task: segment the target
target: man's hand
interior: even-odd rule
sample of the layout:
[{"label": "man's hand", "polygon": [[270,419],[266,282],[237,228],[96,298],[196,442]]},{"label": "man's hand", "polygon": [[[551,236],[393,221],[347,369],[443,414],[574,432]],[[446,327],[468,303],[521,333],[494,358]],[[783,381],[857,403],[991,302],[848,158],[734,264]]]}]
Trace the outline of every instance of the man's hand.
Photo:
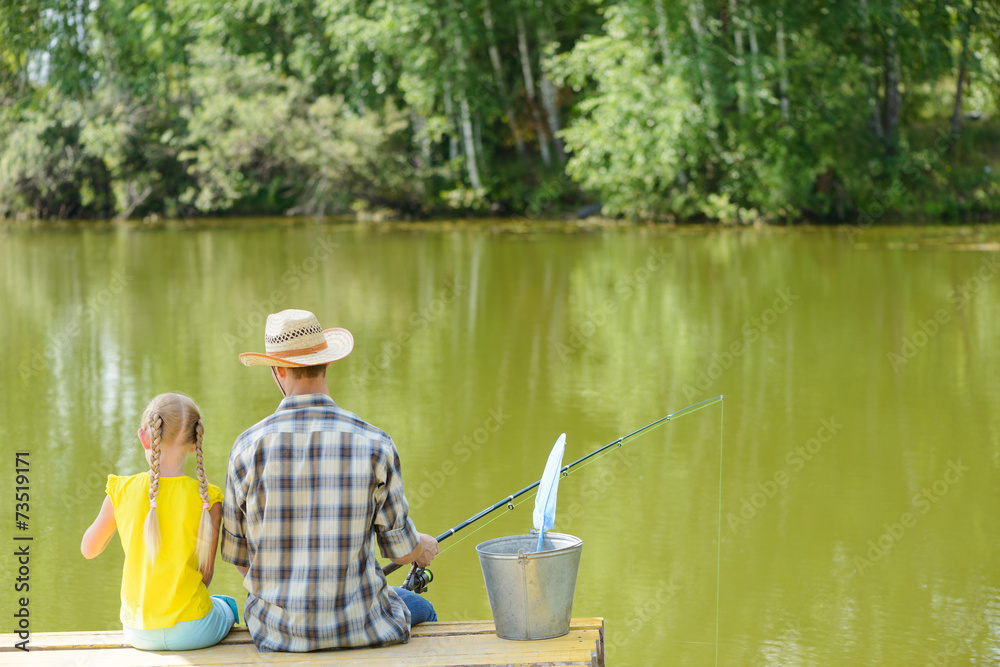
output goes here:
[{"label": "man's hand", "polygon": [[419,533],[420,543],[407,555],[403,557],[389,559],[393,562],[399,565],[405,565],[414,562],[420,567],[426,567],[438,553],[438,541],[433,537],[427,534]]},{"label": "man's hand", "polygon": [[437,540],[432,536],[420,533],[420,537],[422,550],[415,560],[418,567],[424,568],[438,555],[439,549]]}]

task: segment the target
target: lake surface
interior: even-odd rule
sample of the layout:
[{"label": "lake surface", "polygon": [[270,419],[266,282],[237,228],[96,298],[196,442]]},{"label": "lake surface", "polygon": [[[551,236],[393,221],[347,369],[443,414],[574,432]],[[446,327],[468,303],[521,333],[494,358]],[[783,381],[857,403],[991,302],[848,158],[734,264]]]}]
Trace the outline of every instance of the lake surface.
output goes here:
[{"label": "lake surface", "polygon": [[[263,349],[263,318],[286,307],[311,309],[325,326],[345,326],[355,334],[355,352],[330,368],[334,400],[392,434],[400,452],[411,513],[421,531],[437,534],[539,478],[553,441],[567,433],[566,463],[670,412],[721,394],[724,401],[662,426],[562,480],[556,528],[585,540],[573,614],[606,617],[608,664],[716,665],[741,665],[995,665],[1000,663],[1000,263],[1000,228],[731,230],[656,227],[586,228],[504,221],[426,226],[367,226],[293,221],[229,221],[213,224],[0,233],[0,331],[6,352],[0,368],[0,445],[4,490],[14,486],[15,452],[30,452],[29,530],[15,530],[10,491],[1,562],[5,588],[14,584],[13,536],[31,535],[30,608],[32,631],[117,629],[122,553],[117,539],[93,562],[79,556],[79,539],[102,504],[106,474],[139,472],[145,464],[135,434],[143,407],[157,393],[179,389],[203,408],[208,477],[223,486],[229,446],[240,432],[274,410],[281,397],[265,368],[243,368],[236,354]],[[443,541],[429,594],[443,620],[491,618],[475,547],[478,542],[531,529],[531,502]],[[240,576],[220,559],[211,591],[241,596]],[[14,595],[0,601],[4,632],[13,631]]]}]

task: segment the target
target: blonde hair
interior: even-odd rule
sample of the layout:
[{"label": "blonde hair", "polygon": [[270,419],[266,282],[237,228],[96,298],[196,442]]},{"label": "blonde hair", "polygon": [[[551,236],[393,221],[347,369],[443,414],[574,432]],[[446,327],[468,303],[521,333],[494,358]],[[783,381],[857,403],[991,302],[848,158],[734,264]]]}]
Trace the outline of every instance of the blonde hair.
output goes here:
[{"label": "blonde hair", "polygon": [[204,429],[200,411],[192,399],[178,393],[167,393],[156,396],[148,405],[142,415],[141,427],[147,431],[151,442],[149,498],[150,506],[143,528],[145,543],[151,566],[154,562],[161,545],[161,540],[156,501],[158,493],[161,449],[163,441],[181,446],[194,443],[196,451],[199,492],[203,505],[197,537],[196,550],[200,571],[205,569],[212,554],[213,531],[209,508],[208,483],[204,470],[202,446]]}]

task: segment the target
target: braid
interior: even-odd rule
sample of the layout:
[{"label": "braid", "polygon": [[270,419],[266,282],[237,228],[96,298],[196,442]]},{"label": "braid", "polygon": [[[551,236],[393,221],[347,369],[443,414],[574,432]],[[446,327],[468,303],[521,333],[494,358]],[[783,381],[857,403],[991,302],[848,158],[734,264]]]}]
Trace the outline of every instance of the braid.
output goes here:
[{"label": "braid", "polygon": [[197,475],[199,483],[199,493],[203,502],[209,502],[207,483],[207,479],[204,471],[202,446],[204,429],[202,420],[198,419],[194,426],[195,436],[197,467]]},{"label": "braid", "polygon": [[204,431],[203,422],[200,418],[196,422],[194,428],[197,464],[197,475],[199,483],[199,493],[203,503],[203,508],[199,524],[196,547],[200,570],[204,572],[208,566],[215,543],[214,539],[212,523],[209,510],[209,503],[208,484],[203,462],[203,435]]},{"label": "braid", "polygon": [[158,492],[161,444],[162,439],[163,421],[158,412],[150,415],[148,424],[151,438],[151,464],[149,494],[150,508],[144,526],[144,536],[147,553],[150,561],[150,566],[154,563],[161,544],[160,532],[156,507],[156,500]]}]

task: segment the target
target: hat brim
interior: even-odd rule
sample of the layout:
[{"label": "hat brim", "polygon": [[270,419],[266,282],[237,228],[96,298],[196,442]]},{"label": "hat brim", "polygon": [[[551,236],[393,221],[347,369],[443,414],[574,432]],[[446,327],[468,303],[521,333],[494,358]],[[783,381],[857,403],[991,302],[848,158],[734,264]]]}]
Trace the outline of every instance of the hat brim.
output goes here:
[{"label": "hat brim", "polygon": [[326,364],[343,358],[349,355],[353,348],[354,343],[352,334],[348,330],[341,328],[332,328],[323,331],[327,344],[327,348],[311,354],[292,357],[278,357],[262,353],[249,352],[240,354],[239,359],[245,366],[302,367]]}]

